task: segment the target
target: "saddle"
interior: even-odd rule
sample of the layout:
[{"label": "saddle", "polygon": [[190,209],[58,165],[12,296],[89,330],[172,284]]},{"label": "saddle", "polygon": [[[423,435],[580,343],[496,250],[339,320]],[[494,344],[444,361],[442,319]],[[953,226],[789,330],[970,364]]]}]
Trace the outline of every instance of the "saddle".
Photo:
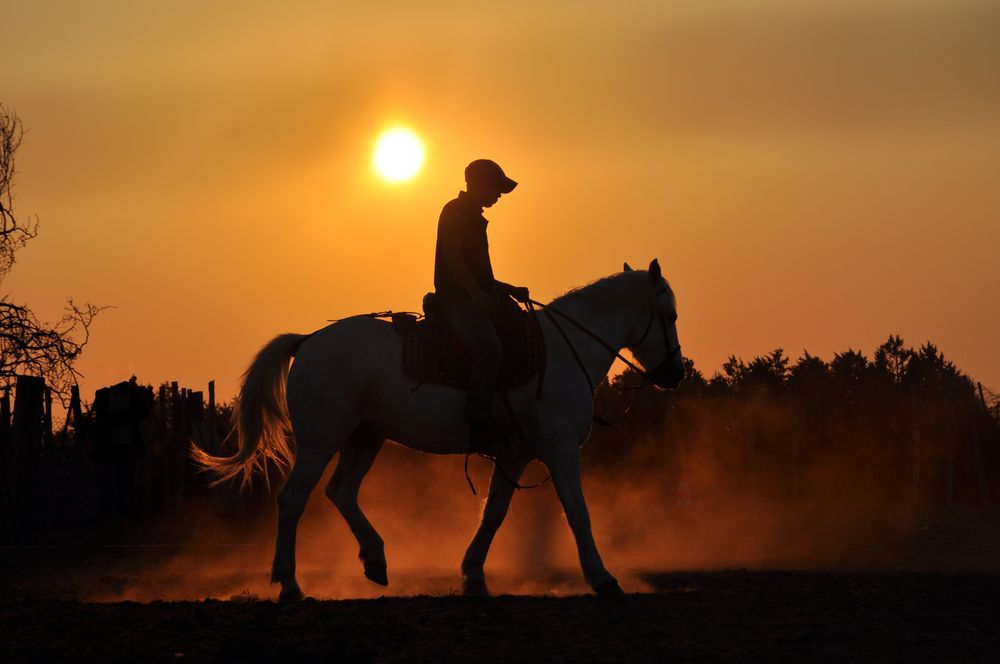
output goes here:
[{"label": "saddle", "polygon": [[[428,293],[424,298],[424,318],[419,320],[413,315],[394,315],[392,320],[394,328],[403,339],[402,369],[405,375],[419,384],[435,384],[464,389],[468,388],[470,358],[457,336],[453,333],[440,314],[440,306],[434,293]],[[503,391],[529,382],[543,369],[545,362],[545,350],[544,341],[536,317],[529,312],[523,310],[511,299],[500,308],[503,312],[494,318],[494,324],[502,345],[503,357],[497,389]]]}]

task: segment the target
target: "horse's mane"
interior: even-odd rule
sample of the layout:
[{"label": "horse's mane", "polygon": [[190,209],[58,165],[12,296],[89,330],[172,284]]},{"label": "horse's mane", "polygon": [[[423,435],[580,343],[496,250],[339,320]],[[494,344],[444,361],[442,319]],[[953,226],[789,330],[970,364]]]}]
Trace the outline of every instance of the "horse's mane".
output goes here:
[{"label": "horse's mane", "polygon": [[[627,272],[621,272],[600,278],[590,283],[570,289],[550,303],[557,306],[561,303],[585,300],[588,305],[599,311],[610,309],[624,301],[631,301],[637,298],[642,291],[635,288],[634,280],[642,279],[646,281],[648,273],[643,270],[635,270]],[[667,288],[672,306],[676,309],[676,299],[673,291],[668,281]]]}]

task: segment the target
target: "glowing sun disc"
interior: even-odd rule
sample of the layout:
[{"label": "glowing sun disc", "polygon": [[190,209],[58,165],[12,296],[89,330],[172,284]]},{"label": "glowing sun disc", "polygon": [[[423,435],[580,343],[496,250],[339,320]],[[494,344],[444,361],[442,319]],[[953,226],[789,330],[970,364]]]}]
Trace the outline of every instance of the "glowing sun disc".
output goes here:
[{"label": "glowing sun disc", "polygon": [[414,132],[405,128],[394,128],[384,131],[377,140],[372,162],[375,170],[382,179],[389,182],[399,182],[411,179],[418,173],[423,163],[425,154],[422,142]]}]

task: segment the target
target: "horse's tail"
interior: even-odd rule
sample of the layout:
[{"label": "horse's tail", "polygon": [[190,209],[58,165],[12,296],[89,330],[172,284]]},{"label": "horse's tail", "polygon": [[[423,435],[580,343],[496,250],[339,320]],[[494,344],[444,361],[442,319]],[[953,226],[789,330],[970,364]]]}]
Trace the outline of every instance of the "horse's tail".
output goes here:
[{"label": "horse's tail", "polygon": [[286,386],[290,362],[300,345],[309,335],[287,333],[277,336],[260,350],[242,377],[240,390],[233,407],[233,428],[230,436],[236,436],[237,452],[232,457],[215,457],[205,452],[192,443],[191,452],[194,463],[214,475],[213,486],[235,478],[240,478],[241,488],[247,489],[256,470],[266,470],[268,461],[273,461],[282,472],[294,462],[294,452],[291,445],[291,428],[286,399]]}]

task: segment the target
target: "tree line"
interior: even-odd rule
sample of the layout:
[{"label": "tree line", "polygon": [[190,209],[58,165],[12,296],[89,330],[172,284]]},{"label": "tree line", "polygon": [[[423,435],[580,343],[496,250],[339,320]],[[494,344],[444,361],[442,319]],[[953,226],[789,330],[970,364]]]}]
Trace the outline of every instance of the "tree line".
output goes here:
[{"label": "tree line", "polygon": [[1000,469],[1000,400],[969,378],[930,341],[913,349],[900,336],[892,335],[869,356],[853,348],[836,354],[828,362],[805,351],[794,363],[781,348],[746,361],[733,355],[709,378],[687,359],[687,378],[675,391],[634,393],[643,379],[630,369],[598,388],[596,413],[605,419],[617,419],[612,427],[596,427],[585,457],[591,465],[613,470],[667,469],[666,477],[694,474],[760,495],[801,497],[836,492],[845,497],[943,502],[970,501],[988,503],[997,492]]}]

